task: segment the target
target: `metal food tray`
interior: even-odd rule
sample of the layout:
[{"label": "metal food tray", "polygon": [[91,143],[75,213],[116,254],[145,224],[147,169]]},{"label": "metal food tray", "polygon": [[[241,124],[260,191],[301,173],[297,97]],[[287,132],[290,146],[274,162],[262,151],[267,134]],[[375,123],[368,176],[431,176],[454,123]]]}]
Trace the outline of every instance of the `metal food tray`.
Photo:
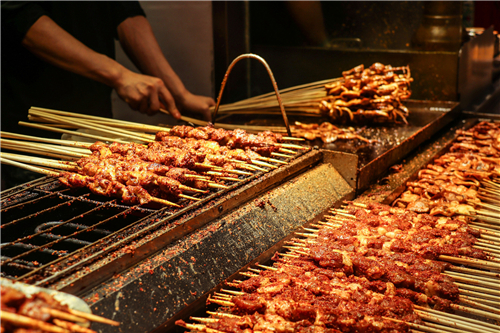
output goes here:
[{"label": "metal food tray", "polygon": [[[370,140],[378,140],[374,145],[360,140],[338,140],[332,143],[326,144],[319,139],[312,141],[305,141],[311,146],[318,146],[319,148],[354,154],[359,157],[357,190],[360,191],[367,188],[372,182],[379,178],[391,166],[402,159],[409,153],[453,120],[459,113],[459,102],[406,100],[404,104],[409,110],[411,114],[407,117],[408,125],[383,124],[343,125],[334,124],[340,127],[353,127],[358,134]],[[251,125],[270,126],[283,126],[283,119],[279,116],[269,116],[255,119],[255,116],[232,115],[224,117],[220,117],[219,122]],[[327,118],[296,116],[292,114],[288,116],[291,125],[296,121],[307,123],[321,123],[327,121],[332,122]]]}]

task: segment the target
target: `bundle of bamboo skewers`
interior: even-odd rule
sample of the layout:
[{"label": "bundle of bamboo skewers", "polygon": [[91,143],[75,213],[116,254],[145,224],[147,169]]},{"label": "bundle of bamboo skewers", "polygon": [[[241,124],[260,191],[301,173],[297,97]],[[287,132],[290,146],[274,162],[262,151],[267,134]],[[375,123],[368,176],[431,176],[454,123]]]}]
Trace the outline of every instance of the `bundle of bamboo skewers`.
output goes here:
[{"label": "bundle of bamboo skewers", "polygon": [[[405,123],[409,112],[401,102],[411,96],[410,84],[413,80],[410,75],[409,66],[397,67],[376,63],[366,69],[361,65],[344,72],[342,78],[323,80],[280,90],[281,99],[288,115],[318,117],[327,117],[335,123],[361,123],[366,121],[380,123]],[[260,115],[281,113],[273,93],[268,93],[232,103],[219,106],[218,113],[223,114],[247,114]],[[402,70],[402,74],[395,73]]]}]

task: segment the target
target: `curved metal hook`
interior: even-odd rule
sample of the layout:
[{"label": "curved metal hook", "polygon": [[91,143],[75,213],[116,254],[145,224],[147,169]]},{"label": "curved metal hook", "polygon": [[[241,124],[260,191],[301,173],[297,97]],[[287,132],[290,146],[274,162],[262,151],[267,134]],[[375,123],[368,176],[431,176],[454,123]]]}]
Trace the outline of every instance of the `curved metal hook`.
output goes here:
[{"label": "curved metal hook", "polygon": [[259,60],[265,67],[269,75],[273,85],[276,95],[281,112],[284,121],[288,136],[292,136],[288,120],[278,89],[274,76],[269,66],[265,60],[261,57],[254,54],[249,53],[247,54],[243,54],[234,59],[228,68],[223,79],[217,100],[212,119],[213,124],[215,125],[215,121],[220,104],[222,95],[228,78],[228,76],[234,66],[239,60],[247,58],[251,58]]}]

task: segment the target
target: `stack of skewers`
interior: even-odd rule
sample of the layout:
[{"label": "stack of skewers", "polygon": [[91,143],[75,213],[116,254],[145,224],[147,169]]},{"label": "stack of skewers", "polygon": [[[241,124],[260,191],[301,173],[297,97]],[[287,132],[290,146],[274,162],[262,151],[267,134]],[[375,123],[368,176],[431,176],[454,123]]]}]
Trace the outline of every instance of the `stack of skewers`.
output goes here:
[{"label": "stack of skewers", "polygon": [[[324,80],[280,90],[281,99],[288,115],[319,117],[326,117],[335,124],[342,123],[407,123],[406,118],[409,114],[408,109],[402,103],[411,96],[410,84],[412,80],[409,66],[395,67],[374,62],[368,69],[361,65],[342,73],[343,78]],[[274,93],[269,93],[229,104],[220,105],[218,113],[223,114],[280,114]]]},{"label": "stack of skewers", "polygon": [[198,323],[191,324],[181,320],[176,323],[194,332],[227,333],[262,331],[287,332],[432,332],[473,332],[477,333],[498,332],[500,317],[500,295],[498,291],[500,271],[500,262],[488,252],[475,246],[479,241],[488,242],[487,237],[493,233],[472,228],[462,221],[443,217],[439,218],[385,205],[353,203],[344,209],[332,209],[332,215],[326,216],[326,221],[314,225],[297,234],[300,238],[292,239],[286,253],[276,253],[273,266],[258,265],[240,274],[250,279],[228,281],[227,286],[239,289],[223,289],[210,297],[207,302],[221,305],[217,311],[207,311],[209,318],[190,317]]},{"label": "stack of skewers", "polygon": [[[2,152],[1,157],[2,163],[18,166],[40,173],[59,178],[60,182],[69,187],[85,187],[94,193],[101,195],[121,198],[123,202],[134,205],[152,202],[178,207],[185,201],[191,202],[201,200],[198,196],[213,190],[226,189],[232,184],[236,184],[258,172],[264,172],[275,169],[284,164],[299,151],[310,149],[299,145],[283,142],[297,138],[287,138],[269,131],[256,134],[249,134],[242,130],[229,131],[208,126],[195,128],[188,126],[176,126],[170,129],[132,123],[45,109],[33,108],[29,111],[30,119],[39,123],[20,123],[27,126],[73,135],[113,142],[109,144],[99,141],[92,144],[85,142],[47,139],[3,132],[1,143],[3,149],[21,151],[63,159],[63,161]],[[73,128],[86,128],[96,132],[100,135],[76,132]],[[137,130],[154,131],[155,135],[137,132]],[[119,140],[110,136],[119,134]]]},{"label": "stack of skewers", "polygon": [[417,180],[407,183],[407,190],[392,204],[398,207],[404,207],[410,210],[437,216],[461,216],[467,218],[471,224],[479,227],[500,230],[500,122],[481,122],[467,130],[457,130],[458,137],[447,152],[436,159],[425,168],[419,171]]},{"label": "stack of skewers", "polygon": [[44,292],[39,292],[28,297],[21,291],[5,286],[0,286],[1,298],[1,312],[0,310],[1,321],[0,332],[5,333],[43,333],[47,332],[64,333],[74,332],[83,333],[97,333],[93,330],[87,328],[90,321],[98,322],[115,326],[119,326],[118,322],[88,313],[72,309],[67,306],[60,303],[50,295]]}]

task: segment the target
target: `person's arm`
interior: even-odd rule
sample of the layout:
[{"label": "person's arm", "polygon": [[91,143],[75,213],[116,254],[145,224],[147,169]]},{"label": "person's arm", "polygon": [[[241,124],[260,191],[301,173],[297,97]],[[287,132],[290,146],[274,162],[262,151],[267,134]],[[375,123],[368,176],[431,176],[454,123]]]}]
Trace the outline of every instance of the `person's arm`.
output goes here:
[{"label": "person's arm", "polygon": [[37,56],[51,64],[110,86],[116,90],[119,96],[133,108],[142,112],[153,113],[160,109],[160,99],[166,102],[167,109],[175,118],[180,118],[180,114],[176,108],[172,97],[161,79],[132,72],[114,60],[87,47],[59,26],[50,17],[43,15],[28,30],[22,41],[23,46]]},{"label": "person's arm", "polygon": [[208,121],[210,117],[209,107],[215,105],[214,100],[209,97],[194,95],[187,90],[180,79],[171,67],[160,48],[148,20],[143,16],[135,16],[125,19],[118,27],[118,34],[119,40],[123,48],[129,57],[142,72],[162,79],[166,86],[173,96],[176,104],[181,110],[188,110],[203,114]]}]

